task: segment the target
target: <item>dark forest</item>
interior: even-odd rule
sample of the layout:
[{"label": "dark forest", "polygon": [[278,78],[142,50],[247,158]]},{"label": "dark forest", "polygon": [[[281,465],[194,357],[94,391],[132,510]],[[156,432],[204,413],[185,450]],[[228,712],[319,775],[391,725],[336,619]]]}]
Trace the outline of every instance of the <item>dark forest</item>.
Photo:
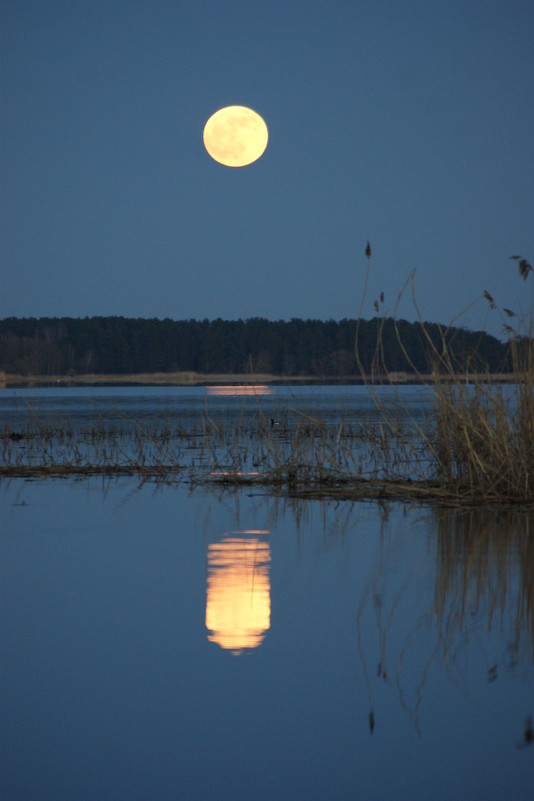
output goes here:
[{"label": "dark forest", "polygon": [[[0,321],[0,371],[25,376],[33,375],[120,374],[193,371],[199,373],[267,373],[279,376],[356,377],[360,374],[354,354],[357,321],[348,319],[323,321],[294,319],[287,321],[271,321],[261,318],[234,321],[210,320],[133,319],[121,317],[87,317],[82,319],[70,318],[7,318]],[[385,366],[390,372],[429,373],[433,363],[428,336],[440,352],[444,342],[454,352],[458,368],[495,373],[506,372],[510,369],[508,345],[489,335],[460,328],[444,329],[434,323],[414,323],[376,318],[360,322],[358,339],[360,360],[365,373],[380,372]],[[379,338],[382,348],[377,349]]]}]

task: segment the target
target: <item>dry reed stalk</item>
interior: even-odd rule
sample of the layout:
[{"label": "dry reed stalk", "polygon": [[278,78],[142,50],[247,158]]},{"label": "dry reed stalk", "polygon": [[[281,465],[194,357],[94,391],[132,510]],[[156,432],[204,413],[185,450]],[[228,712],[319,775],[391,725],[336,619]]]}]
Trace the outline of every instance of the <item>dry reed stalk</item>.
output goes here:
[{"label": "dry reed stalk", "polygon": [[[431,337],[421,315],[415,295],[413,271],[398,295],[394,311],[395,332],[403,355],[421,383],[429,385],[433,394],[432,416],[423,427],[412,417],[414,436],[413,453],[420,447],[428,454],[435,479],[445,493],[461,502],[468,498],[474,502],[534,503],[534,334],[531,315],[526,336],[515,330],[509,342],[514,378],[511,388],[511,396],[505,399],[501,388],[491,382],[489,374],[476,371],[476,353],[471,354],[466,365],[460,365],[454,350],[454,342],[449,332],[456,319],[447,328],[439,327],[439,348]],[[397,309],[408,284],[423,336],[428,346],[431,369],[430,385],[419,372],[402,340],[397,321]],[[379,413],[391,425],[391,412],[384,404],[375,386],[368,383],[359,352],[359,327],[364,298],[362,298],[356,331],[355,352],[357,363]],[[382,333],[385,320],[385,313],[378,327],[378,336],[374,359],[377,370],[384,375],[384,383],[391,388]],[[387,444],[383,436],[380,445],[385,462],[390,458]],[[527,278],[531,268],[524,259],[522,277]],[[368,264],[363,296],[367,289],[369,271]]]}]

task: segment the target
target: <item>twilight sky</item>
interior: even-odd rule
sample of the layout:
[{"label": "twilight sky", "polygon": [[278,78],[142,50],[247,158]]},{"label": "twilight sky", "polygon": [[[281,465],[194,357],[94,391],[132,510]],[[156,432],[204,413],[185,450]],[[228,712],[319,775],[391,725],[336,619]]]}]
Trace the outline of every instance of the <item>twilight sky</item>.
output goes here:
[{"label": "twilight sky", "polygon": [[[122,315],[130,317],[237,319],[250,317],[339,319],[358,315],[365,274],[367,239],[372,247],[370,294],[362,313],[374,317],[373,300],[383,290],[388,310],[414,267],[418,302],[424,319],[447,322],[488,290],[501,305],[526,311],[533,300],[533,276],[524,284],[509,256],[516,253],[534,261],[534,3],[529,0],[79,0],[2,0],[1,74],[2,78],[2,216],[0,317]],[[247,167],[230,169],[210,159],[201,139],[206,120],[217,108],[234,104],[250,106],[261,114],[269,127],[269,145],[261,160]],[[501,320],[480,300],[458,323],[500,334]],[[415,319],[408,297],[400,306],[400,316]]]}]

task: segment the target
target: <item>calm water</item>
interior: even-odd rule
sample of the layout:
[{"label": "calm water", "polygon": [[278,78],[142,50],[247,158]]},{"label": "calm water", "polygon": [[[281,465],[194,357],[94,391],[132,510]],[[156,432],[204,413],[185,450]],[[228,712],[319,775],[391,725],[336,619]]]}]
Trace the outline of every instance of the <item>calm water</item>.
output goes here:
[{"label": "calm water", "polygon": [[[224,415],[226,419],[253,420],[260,414],[285,424],[299,418],[299,410],[311,414],[320,413],[322,419],[336,421],[342,416],[350,420],[359,420],[374,409],[374,403],[367,389],[362,386],[339,386],[265,387],[253,394],[226,394],[225,388],[183,387],[80,387],[66,388],[58,386],[49,388],[0,389],[0,428],[7,424],[14,430],[20,430],[32,417],[44,422],[69,421],[75,429],[102,419],[126,426],[140,420],[150,425],[165,420],[171,429],[197,424],[199,416],[207,414],[217,419]],[[399,386],[394,391],[387,386],[377,391],[391,408],[395,407],[400,399],[405,407],[416,419],[428,408],[430,394],[423,386]]]},{"label": "calm water", "polygon": [[460,799],[469,798],[531,800],[534,781],[534,522],[531,515],[464,514],[398,505],[298,503],[247,492],[216,495],[179,485],[141,484],[131,478],[110,481],[84,480],[3,481],[0,485],[1,528],[1,797],[7,801],[161,799]]},{"label": "calm water", "polygon": [[212,471],[257,472],[292,459],[296,448],[301,452],[301,459],[313,463],[318,457],[319,439],[329,443],[340,459],[339,441],[346,445],[352,471],[372,477],[394,469],[400,475],[428,478],[428,455],[421,446],[414,449],[399,442],[391,445],[395,454],[385,457],[373,444],[387,419],[392,420],[391,430],[398,434],[400,420],[403,431],[411,431],[410,439],[417,439],[416,426],[425,427],[424,418],[431,412],[429,391],[421,386],[378,389],[382,410],[378,414],[372,394],[363,386],[261,387],[131,388],[73,388],[55,387],[46,389],[0,390],[0,429],[4,434],[0,456],[9,465],[53,463],[75,465],[114,464],[175,465],[186,471],[193,465],[195,474]]}]

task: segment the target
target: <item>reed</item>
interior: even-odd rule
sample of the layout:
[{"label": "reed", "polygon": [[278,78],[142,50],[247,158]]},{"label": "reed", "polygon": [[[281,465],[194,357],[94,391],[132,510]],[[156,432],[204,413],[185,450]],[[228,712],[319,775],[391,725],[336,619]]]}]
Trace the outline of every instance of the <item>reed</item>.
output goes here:
[{"label": "reed", "polygon": [[[397,297],[394,319],[397,338],[405,357],[420,381],[432,389],[432,408],[423,425],[412,419],[412,437],[407,446],[415,453],[424,452],[428,466],[428,477],[447,500],[465,503],[532,503],[534,495],[534,331],[532,310],[527,318],[519,319],[515,328],[504,322],[509,339],[509,350],[514,379],[506,388],[492,381],[488,372],[477,368],[477,353],[472,353],[467,361],[460,362],[454,348],[454,339],[449,336],[454,319],[448,328],[439,327],[440,339],[438,344],[431,338],[422,317],[416,300],[413,273]],[[430,366],[430,382],[419,374],[402,339],[397,322],[397,309],[409,283],[411,288],[412,300],[427,347]],[[387,366],[387,356],[382,337],[385,313],[378,325],[377,344],[373,362],[387,384],[394,388]],[[383,418],[391,425],[391,413],[382,401],[376,386],[368,381],[368,387]],[[533,269],[525,259],[513,257],[519,261],[520,275],[526,281]],[[359,321],[356,333],[355,351],[359,369],[365,377],[358,346]],[[484,296],[494,310],[498,308],[493,298],[485,291]],[[508,318],[516,315],[508,309],[503,309]]]},{"label": "reed", "polygon": [[374,409],[356,423],[350,417],[327,421],[319,410],[289,408],[280,411],[280,426],[274,429],[259,408],[256,416],[227,419],[213,416],[208,409],[199,417],[177,425],[164,418],[149,423],[124,417],[97,418],[86,426],[77,427],[69,420],[28,418],[19,431],[5,427],[0,434],[1,461],[0,476],[88,475],[103,472],[109,475],[138,473],[143,479],[188,480],[192,486],[207,485],[229,487],[260,486],[271,492],[289,494],[296,498],[369,499],[396,499],[454,504],[472,502],[475,496],[459,491],[460,481],[437,480],[432,476],[435,466],[430,450],[437,450],[435,430],[423,431],[421,424],[405,421],[399,411]]},{"label": "reed", "polygon": [[[136,469],[145,477],[166,475],[174,479],[186,477],[194,484],[204,483],[229,485],[260,484],[275,490],[287,490],[299,496],[328,492],[351,494],[355,497],[383,492],[384,485],[407,470],[407,455],[403,453],[399,421],[396,427],[388,425],[373,412],[357,424],[343,417],[333,422],[326,421],[318,409],[280,408],[276,427],[272,426],[259,405],[256,415],[227,419],[213,416],[207,406],[202,416],[175,426],[166,417],[149,424],[121,415],[105,419],[100,415],[86,425],[76,426],[67,418],[38,418],[30,411],[17,432],[6,426],[0,434],[2,461],[0,475],[66,475],[70,469],[76,475],[98,471],[130,473]],[[392,484],[391,491],[397,494],[399,487]]]}]

